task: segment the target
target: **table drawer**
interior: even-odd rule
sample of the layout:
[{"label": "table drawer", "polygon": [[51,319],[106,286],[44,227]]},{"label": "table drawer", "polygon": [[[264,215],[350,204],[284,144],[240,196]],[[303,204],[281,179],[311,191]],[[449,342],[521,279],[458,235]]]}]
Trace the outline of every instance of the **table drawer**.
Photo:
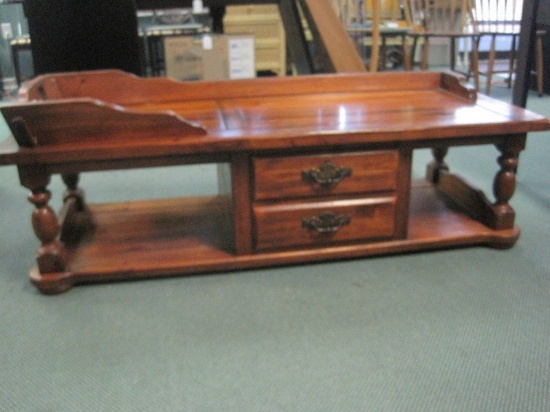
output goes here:
[{"label": "table drawer", "polygon": [[397,177],[399,156],[397,151],[375,151],[340,154],[326,154],[299,156],[254,158],[254,186],[255,200],[261,200],[317,196],[336,195],[385,191],[394,191],[397,187]]},{"label": "table drawer", "polygon": [[255,232],[256,250],[265,250],[304,246],[318,246],[363,240],[390,238],[395,236],[395,222],[396,196],[352,199],[333,201],[302,203],[279,203],[254,206]]}]

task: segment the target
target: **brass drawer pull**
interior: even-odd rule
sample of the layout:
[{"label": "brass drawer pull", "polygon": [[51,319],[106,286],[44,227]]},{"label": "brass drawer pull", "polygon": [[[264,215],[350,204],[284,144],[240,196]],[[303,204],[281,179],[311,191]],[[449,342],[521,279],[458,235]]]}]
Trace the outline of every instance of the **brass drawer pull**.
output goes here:
[{"label": "brass drawer pull", "polygon": [[316,183],[323,187],[329,187],[338,184],[343,179],[352,175],[352,168],[346,167],[337,167],[329,161],[325,161],[318,169],[311,169],[307,171],[302,171],[302,180],[303,180],[309,183]]},{"label": "brass drawer pull", "polygon": [[320,233],[334,233],[338,231],[342,226],[348,225],[351,221],[351,216],[342,214],[337,214],[330,212],[325,212],[318,216],[314,216],[302,219],[302,227],[310,230],[314,230]]}]

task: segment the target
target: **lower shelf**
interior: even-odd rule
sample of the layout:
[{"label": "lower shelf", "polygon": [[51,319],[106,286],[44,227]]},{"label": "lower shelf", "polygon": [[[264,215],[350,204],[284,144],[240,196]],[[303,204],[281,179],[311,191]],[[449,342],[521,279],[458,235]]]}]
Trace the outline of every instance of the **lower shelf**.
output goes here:
[{"label": "lower shelf", "polygon": [[37,287],[46,294],[65,290],[78,283],[99,282],[237,270],[241,269],[388,254],[400,253],[483,244],[499,248],[512,247],[519,235],[519,229],[495,231],[472,219],[444,198],[428,183],[415,183],[412,190],[408,233],[408,239],[326,247],[302,250],[283,251],[236,256],[233,252],[233,236],[231,232],[231,218],[228,207],[230,198],[218,197],[148,201],[91,206],[97,226],[93,237],[83,240],[78,248],[70,253],[67,273],[41,275],[33,272],[31,278]]}]

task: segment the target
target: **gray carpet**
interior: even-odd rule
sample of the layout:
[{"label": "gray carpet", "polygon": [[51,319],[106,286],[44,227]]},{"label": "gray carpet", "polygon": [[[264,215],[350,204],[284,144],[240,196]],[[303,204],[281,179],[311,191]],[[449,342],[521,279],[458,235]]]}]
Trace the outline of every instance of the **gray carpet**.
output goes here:
[{"label": "gray carpet", "polygon": [[[523,232],[515,248],[504,252],[481,247],[466,249],[181,278],[77,287],[65,294],[52,297],[41,296],[26,280],[36,244],[30,224],[31,205],[26,201],[26,191],[19,186],[15,167],[0,167],[0,411],[360,411],[455,411],[550,412],[550,263],[548,241],[550,230],[550,133],[538,133],[529,137],[527,150],[521,156],[517,190],[513,200]],[[91,202],[178,195],[215,192],[215,170],[210,166],[85,174],[81,182]],[[497,167],[494,147],[452,149],[447,159],[452,168],[489,190]],[[550,116],[550,97],[539,98],[534,95],[529,98],[530,108]],[[421,150],[415,156],[415,174],[421,175],[430,153]],[[57,177],[51,187],[58,205],[63,186]],[[509,99],[508,91],[498,87],[493,94]]]}]

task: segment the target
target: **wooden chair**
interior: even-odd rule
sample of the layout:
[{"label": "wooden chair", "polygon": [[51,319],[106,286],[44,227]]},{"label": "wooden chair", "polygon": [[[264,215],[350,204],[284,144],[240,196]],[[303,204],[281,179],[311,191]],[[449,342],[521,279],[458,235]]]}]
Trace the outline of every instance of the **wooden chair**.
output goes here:
[{"label": "wooden chair", "polygon": [[[519,0],[473,0],[473,11],[475,30],[479,32],[481,41],[484,37],[489,39],[488,57],[484,64],[479,65],[478,74],[486,76],[486,94],[490,94],[493,81],[493,75],[501,73],[506,74],[506,82],[511,88],[516,62],[516,54],[520,30],[523,5],[523,1]],[[539,29],[537,33],[537,38],[534,51],[536,64],[535,71],[537,79],[537,90],[540,96],[543,91],[543,78],[542,41],[545,31]]]},{"label": "wooden chair", "polygon": [[296,4],[300,6],[300,8],[312,37],[312,42],[316,50],[318,61],[324,61],[317,72],[362,72],[366,71],[362,61],[354,45],[345,30],[336,12],[332,0],[295,0]]},{"label": "wooden chair", "polygon": [[405,11],[406,17],[411,23],[412,30],[409,36],[412,40],[411,55],[407,68],[412,68],[414,64],[414,57],[418,43],[422,43],[422,50],[420,64],[422,70],[428,69],[430,45],[430,40],[436,38],[442,38],[449,40],[450,50],[449,66],[451,70],[456,71],[457,43],[461,38],[464,42],[464,58],[468,60],[465,73],[469,77],[473,75],[476,88],[479,87],[477,64],[478,64],[478,41],[479,35],[473,22],[474,17],[472,13],[472,0],[405,0]]},{"label": "wooden chair", "polygon": [[400,64],[404,64],[409,60],[407,42],[407,35],[412,31],[412,22],[406,15],[404,11],[404,4],[403,0],[381,0],[381,13],[380,36],[381,40],[380,53],[382,55],[380,68],[384,70],[387,62],[395,65]]},{"label": "wooden chair", "polygon": [[380,47],[381,41],[380,30],[381,12],[383,0],[333,0],[333,5],[340,20],[356,47],[362,59],[364,65],[368,67],[369,71],[373,72],[378,70],[380,65]]}]

